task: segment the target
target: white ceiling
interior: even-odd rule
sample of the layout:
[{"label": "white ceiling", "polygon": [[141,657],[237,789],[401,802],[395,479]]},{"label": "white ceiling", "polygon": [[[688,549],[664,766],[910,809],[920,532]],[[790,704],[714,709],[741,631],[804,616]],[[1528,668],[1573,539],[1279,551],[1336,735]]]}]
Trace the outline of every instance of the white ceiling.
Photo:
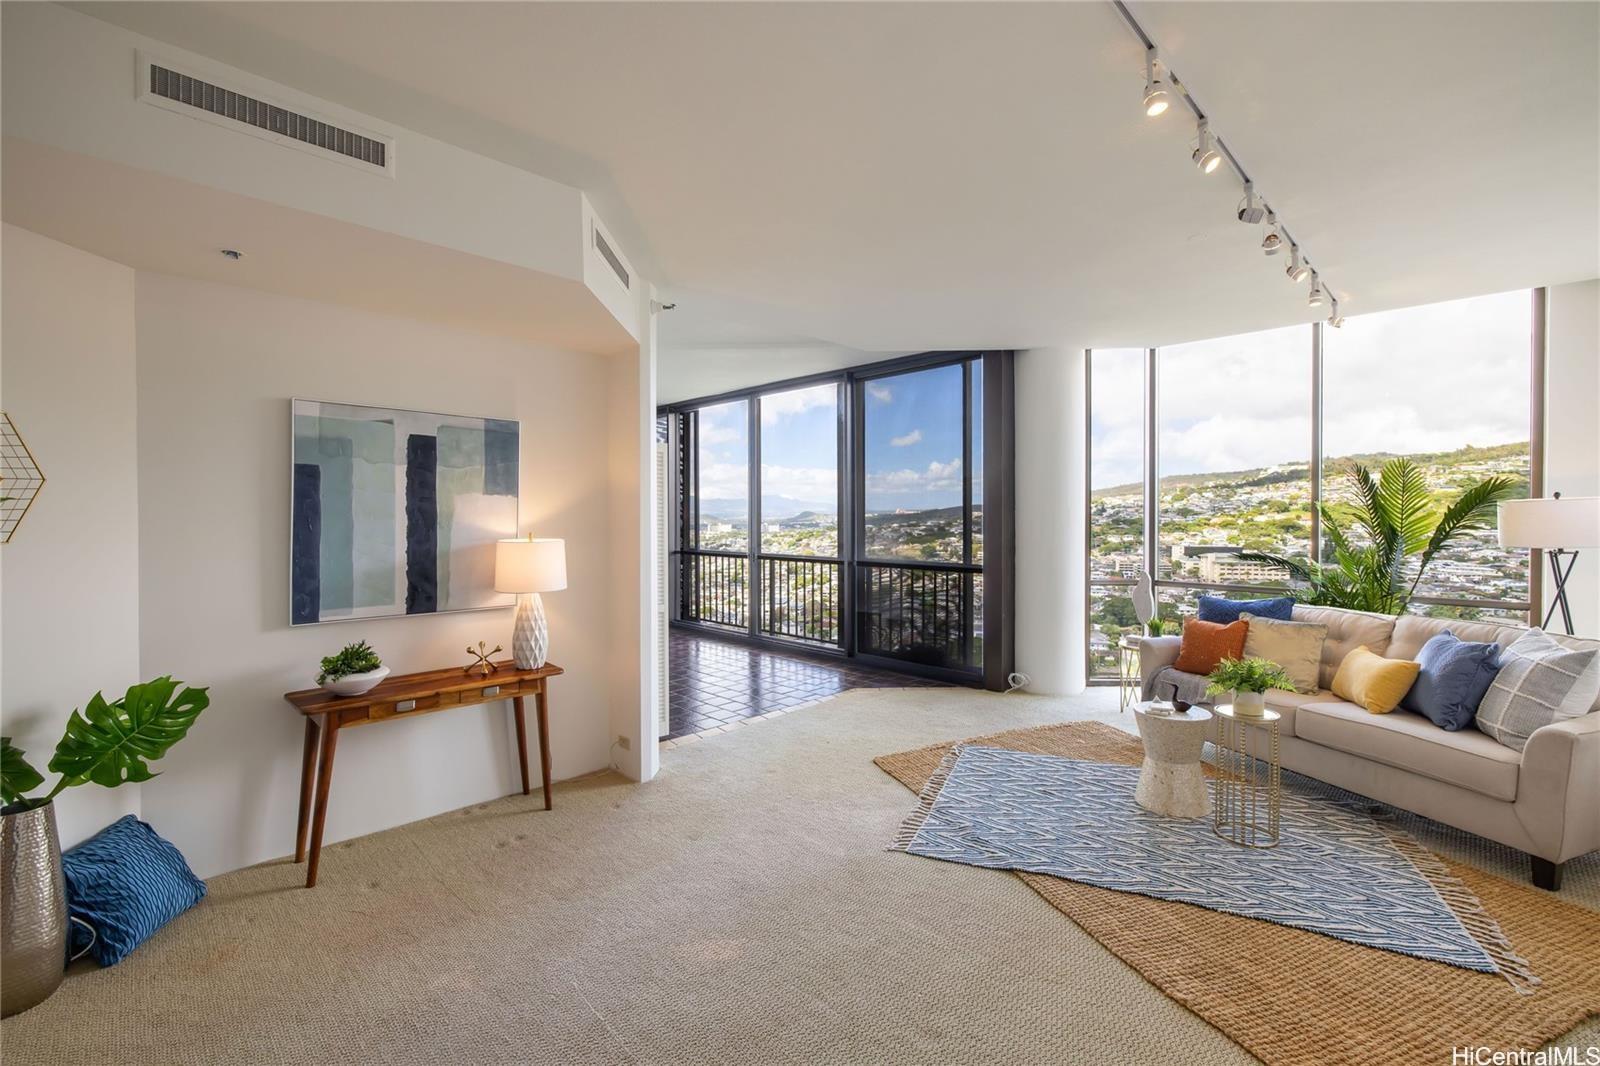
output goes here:
[{"label": "white ceiling", "polygon": [[[99,159],[6,137],[0,154],[4,220],[138,269],[254,288],[436,322],[539,345],[606,355],[637,349],[637,343],[581,283]],[[225,246],[246,251],[236,262],[219,254]]]},{"label": "white ceiling", "polygon": [[[1141,115],[1142,51],[1109,4],[976,4],[112,3],[74,7],[373,115],[585,188],[636,263],[680,304],[660,325],[666,347],[734,349],[819,342],[865,350],[1165,343],[1309,320],[1303,292],[1255,248],[1261,233],[1231,218],[1239,190],[1222,172],[1202,178],[1187,159],[1193,130],[1176,109],[1153,121]],[[1352,313],[1600,275],[1600,5],[1593,3],[1133,3],[1141,20]]]}]

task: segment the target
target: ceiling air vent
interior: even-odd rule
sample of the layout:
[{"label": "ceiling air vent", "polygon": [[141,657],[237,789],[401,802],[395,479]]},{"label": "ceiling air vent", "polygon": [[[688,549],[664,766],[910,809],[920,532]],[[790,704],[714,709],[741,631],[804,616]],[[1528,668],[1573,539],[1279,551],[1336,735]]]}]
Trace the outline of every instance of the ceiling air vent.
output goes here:
[{"label": "ceiling air vent", "polygon": [[627,270],[600,231],[599,226],[593,226],[593,234],[595,247],[615,274],[625,289],[630,287],[630,278]]},{"label": "ceiling air vent", "polygon": [[191,107],[214,117],[238,123],[264,133],[335,154],[346,160],[387,170],[390,147],[386,141],[372,138],[190,76],[152,62],[149,66],[148,95]]}]

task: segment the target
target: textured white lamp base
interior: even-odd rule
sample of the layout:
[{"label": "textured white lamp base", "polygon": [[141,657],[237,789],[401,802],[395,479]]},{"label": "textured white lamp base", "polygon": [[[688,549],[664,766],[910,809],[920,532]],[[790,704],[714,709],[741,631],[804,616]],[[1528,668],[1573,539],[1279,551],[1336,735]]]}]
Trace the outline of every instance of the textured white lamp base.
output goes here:
[{"label": "textured white lamp base", "polygon": [[548,647],[548,627],[540,593],[519,593],[514,624],[512,652],[515,666],[519,669],[537,669],[545,664]]}]

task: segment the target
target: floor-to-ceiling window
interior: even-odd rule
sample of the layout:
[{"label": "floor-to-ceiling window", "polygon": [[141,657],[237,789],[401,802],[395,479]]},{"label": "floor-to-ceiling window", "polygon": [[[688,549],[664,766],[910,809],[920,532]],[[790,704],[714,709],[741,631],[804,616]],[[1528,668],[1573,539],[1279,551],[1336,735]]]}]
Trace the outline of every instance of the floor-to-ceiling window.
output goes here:
[{"label": "floor-to-ceiling window", "polygon": [[[1515,292],[1356,317],[1324,333],[1324,496],[1332,501],[1349,498],[1349,466],[1357,461],[1375,467],[1389,456],[1405,455],[1420,466],[1435,497],[1452,497],[1467,485],[1495,474],[1515,479],[1525,497],[1532,476],[1529,355],[1535,305],[1526,292]],[[1531,579],[1526,552],[1501,549],[1493,527],[1470,531],[1440,554],[1422,577],[1411,610],[1445,617],[1525,619]]]},{"label": "floor-to-ceiling window", "polygon": [[[1318,534],[1317,504],[1345,502],[1353,462],[1375,468],[1399,454],[1419,464],[1437,501],[1452,497],[1464,486],[1493,474],[1511,476],[1527,491],[1534,479],[1533,444],[1538,438],[1530,401],[1535,300],[1525,291],[1349,318],[1337,329],[1321,323],[1153,349],[1104,349],[1090,352],[1089,577],[1088,660],[1091,679],[1116,676],[1116,639],[1139,628],[1128,592],[1140,570],[1155,574],[1159,613],[1173,622],[1192,611],[1197,591],[1284,587],[1285,574],[1267,564],[1239,557],[1243,551],[1328,560],[1332,551]],[[1419,584],[1410,610],[1439,615],[1527,620],[1531,597],[1528,553],[1500,549],[1493,528],[1474,531],[1436,559]]]},{"label": "floor-to-ceiling window", "polygon": [[1089,669],[1091,678],[1117,676],[1116,644],[1123,636],[1140,631],[1130,592],[1136,576],[1145,566],[1146,503],[1145,462],[1147,422],[1146,376],[1149,353],[1144,349],[1101,349],[1090,352],[1090,386],[1096,401],[1090,409],[1089,528]]},{"label": "floor-to-ceiling window", "polygon": [[840,496],[839,457],[841,387],[836,381],[758,396],[760,451],[760,521],[758,531],[762,605],[759,631],[793,639],[834,644],[839,643],[842,577],[839,526]]},{"label": "floor-to-ceiling window", "polygon": [[989,514],[984,505],[996,477],[1009,486],[1009,354],[958,353],[915,357],[801,382],[783,383],[668,408],[667,427],[680,520],[674,531],[676,621],[739,632],[751,639],[784,641],[902,664],[907,669],[989,681],[998,657],[986,653],[985,610],[1010,563],[984,550],[1008,515]]},{"label": "floor-to-ceiling window", "polygon": [[981,358],[862,379],[859,385],[862,397],[863,505],[860,521],[858,640],[862,652],[947,669],[980,669],[982,662],[981,476],[974,477],[975,458],[981,446],[981,423],[973,418],[983,363]]}]

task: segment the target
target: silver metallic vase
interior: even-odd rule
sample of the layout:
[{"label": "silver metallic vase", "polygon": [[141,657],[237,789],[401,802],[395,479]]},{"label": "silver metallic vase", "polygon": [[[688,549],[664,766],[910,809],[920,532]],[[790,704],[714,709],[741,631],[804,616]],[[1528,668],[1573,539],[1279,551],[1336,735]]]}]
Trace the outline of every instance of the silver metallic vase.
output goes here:
[{"label": "silver metallic vase", "polygon": [[50,996],[63,981],[68,924],[68,912],[53,803],[29,810],[0,814],[0,1017],[10,1016],[38,1004]]}]

